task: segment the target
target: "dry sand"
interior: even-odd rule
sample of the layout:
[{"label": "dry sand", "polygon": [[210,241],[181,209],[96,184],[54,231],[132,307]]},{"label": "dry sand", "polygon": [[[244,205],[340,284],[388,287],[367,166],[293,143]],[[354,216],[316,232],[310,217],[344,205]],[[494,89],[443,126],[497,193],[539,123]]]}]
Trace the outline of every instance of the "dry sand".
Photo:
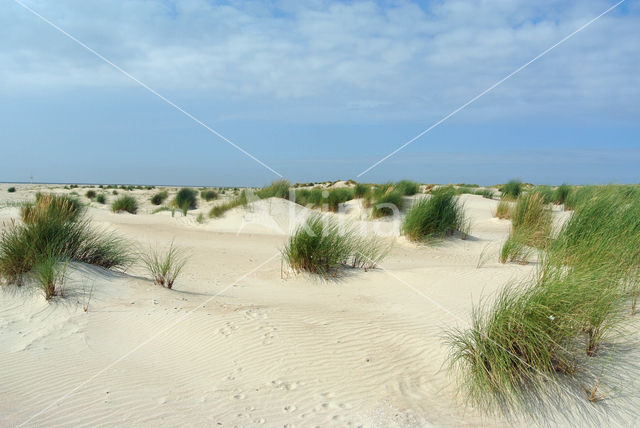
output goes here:
[{"label": "dry sand", "polygon": [[[0,292],[0,425],[69,426],[95,425],[296,426],[508,426],[505,421],[484,417],[456,396],[455,383],[444,368],[447,350],[441,337],[449,327],[467,327],[473,302],[503,287],[508,281],[532,274],[535,265],[498,264],[497,253],[501,242],[506,238],[511,222],[491,217],[497,202],[468,194],[462,197],[472,221],[472,236],[467,240],[449,239],[436,246],[417,246],[395,236],[393,249],[380,268],[368,272],[348,270],[340,280],[324,281],[305,275],[281,277],[280,249],[293,222],[287,221],[291,202],[273,199],[255,204],[251,210],[235,209],[223,218],[197,223],[196,214],[209,211],[210,203],[184,217],[166,212],[150,214],[153,208],[146,200],[155,191],[132,191],[142,204],[140,215],[114,214],[106,207],[92,202],[88,212],[98,226],[114,230],[142,248],[154,245],[167,246],[171,240],[191,254],[190,262],[172,291],[153,285],[138,265],[121,274],[75,263],[71,267],[64,298],[46,302],[38,291],[29,288],[1,287]],[[18,185],[18,193],[7,193],[5,185],[0,185],[0,222],[18,217],[18,209],[5,203],[33,197],[35,191],[46,186]],[[357,201],[349,203],[348,217],[359,219],[363,213]],[[397,224],[378,221],[384,231],[397,235]],[[82,307],[92,287],[93,293],[86,314]]]}]

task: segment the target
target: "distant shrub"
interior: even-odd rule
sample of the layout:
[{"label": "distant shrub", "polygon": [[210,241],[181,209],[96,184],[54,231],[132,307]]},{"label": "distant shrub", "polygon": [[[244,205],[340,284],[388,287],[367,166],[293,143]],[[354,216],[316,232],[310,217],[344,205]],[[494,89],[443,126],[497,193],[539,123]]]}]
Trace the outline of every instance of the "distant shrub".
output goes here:
[{"label": "distant shrub", "polygon": [[395,184],[395,190],[401,194],[405,196],[411,196],[416,194],[419,190],[419,186],[417,183],[407,180],[402,180]]},{"label": "distant shrub", "polygon": [[203,189],[205,190],[201,190],[200,195],[202,199],[208,202],[214,200],[218,198],[218,196],[217,192],[212,189]]},{"label": "distant shrub", "polygon": [[107,199],[105,194],[103,193],[101,193],[96,196],[96,202],[97,202],[101,204],[105,204]]},{"label": "distant shrub", "polygon": [[493,199],[494,193],[494,191],[490,189],[477,189],[474,194],[477,195],[484,197],[482,198]]},{"label": "distant shrub", "polygon": [[155,205],[160,205],[167,199],[169,195],[167,191],[165,190],[166,191],[161,191],[156,193],[151,197],[150,201]]},{"label": "distant shrub", "polygon": [[6,190],[10,193],[12,193],[16,192],[16,188],[14,187],[10,187]]},{"label": "distant shrub", "polygon": [[92,190],[90,190],[86,192],[85,196],[90,199],[93,199],[97,196],[96,191]]},{"label": "distant shrub", "polygon": [[173,241],[167,252],[163,253],[155,249],[150,249],[148,253],[140,253],[140,259],[147,270],[152,277],[155,284],[163,286],[171,289],[175,281],[180,274],[187,262],[187,258],[181,250],[173,246]]},{"label": "distant shrub", "polygon": [[510,180],[509,182],[500,188],[503,197],[511,199],[515,199],[519,196],[522,191],[522,182],[518,180]]},{"label": "distant shrub", "polygon": [[404,202],[402,194],[396,191],[390,191],[387,193],[385,193],[378,197],[373,204],[372,212],[371,214],[373,218],[378,218],[387,216],[391,216],[399,212],[403,207]]},{"label": "distant shrub", "polygon": [[174,200],[176,207],[180,208],[184,212],[189,209],[195,209],[197,206],[197,193],[194,189],[188,188],[181,188],[177,193]]},{"label": "distant shrub", "polygon": [[307,218],[306,222],[292,235],[282,251],[283,257],[289,267],[298,272],[303,271],[324,276],[338,276],[340,268],[348,266],[355,268],[371,269],[388,253],[390,247],[377,237],[364,237],[359,235],[354,227],[348,224],[341,227],[337,219],[319,214],[314,214]]},{"label": "distant shrub", "polygon": [[467,194],[474,194],[476,193],[475,189],[473,189],[469,187],[464,186],[460,186],[455,189],[455,193],[456,195]]},{"label": "distant shrub", "polygon": [[117,195],[120,193],[116,190],[113,190],[112,193],[113,195]]},{"label": "distant shrub", "polygon": [[113,202],[111,207],[113,212],[120,212],[124,211],[128,212],[132,214],[136,214],[138,209],[138,205],[136,199],[132,196],[124,195],[119,197]]},{"label": "distant shrub", "polygon": [[402,228],[403,233],[412,241],[424,241],[432,238],[449,236],[456,231],[461,230],[468,224],[464,213],[464,209],[461,203],[455,197],[454,193],[449,191],[435,192],[431,197],[419,200],[410,210],[405,218]]}]

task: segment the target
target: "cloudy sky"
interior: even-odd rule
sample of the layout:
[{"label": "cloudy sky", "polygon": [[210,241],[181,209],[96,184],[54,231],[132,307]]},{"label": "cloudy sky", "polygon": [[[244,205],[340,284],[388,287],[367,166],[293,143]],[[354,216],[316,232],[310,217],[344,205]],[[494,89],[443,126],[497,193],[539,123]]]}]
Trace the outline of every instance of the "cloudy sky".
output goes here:
[{"label": "cloudy sky", "polygon": [[[374,163],[615,4],[618,0],[560,1],[497,0],[383,1],[283,1],[130,0],[122,3],[96,0],[19,1],[293,182],[354,178]],[[188,184],[197,185],[261,185],[279,177],[20,5],[14,0],[4,2],[0,18],[0,139],[0,181],[63,182]],[[383,181],[409,178],[425,182],[474,182],[491,185],[515,177],[535,183],[640,182],[640,0],[628,0],[392,157],[360,177],[359,181]]]}]

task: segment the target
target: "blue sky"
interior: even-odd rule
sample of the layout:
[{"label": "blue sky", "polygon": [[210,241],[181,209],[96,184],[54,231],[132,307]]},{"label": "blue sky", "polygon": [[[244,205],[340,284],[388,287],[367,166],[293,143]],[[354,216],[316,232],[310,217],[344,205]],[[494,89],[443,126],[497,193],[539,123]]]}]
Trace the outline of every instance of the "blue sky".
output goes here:
[{"label": "blue sky", "polygon": [[[360,172],[609,7],[614,1],[449,0],[416,2],[404,1],[175,1],[22,0],[26,4],[288,178],[300,182],[355,178]],[[0,40],[0,139],[0,181],[27,181],[31,175],[43,182],[148,183],[207,185],[262,185],[278,177],[188,118],[18,5],[7,1],[0,16],[4,36]],[[626,0],[623,4],[396,155],[361,177],[359,181],[379,182],[408,178],[424,182],[473,182],[492,185],[516,177],[538,184],[640,182],[640,1]]]}]

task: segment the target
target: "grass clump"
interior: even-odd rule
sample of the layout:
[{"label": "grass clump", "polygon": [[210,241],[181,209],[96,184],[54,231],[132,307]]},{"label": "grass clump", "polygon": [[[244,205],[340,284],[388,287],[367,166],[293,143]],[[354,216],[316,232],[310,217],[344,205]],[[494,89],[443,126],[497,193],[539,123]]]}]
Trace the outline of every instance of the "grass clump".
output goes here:
[{"label": "grass clump", "polygon": [[58,256],[53,254],[45,254],[39,258],[34,268],[35,277],[38,286],[43,292],[46,300],[49,300],[53,297],[59,295],[63,295],[63,287],[68,263],[67,259]]},{"label": "grass clump", "polygon": [[474,194],[477,195],[481,196],[484,198],[489,199],[493,199],[494,193],[494,191],[490,189],[477,189],[479,190],[475,190]]},{"label": "grass clump", "polygon": [[563,185],[558,186],[554,192],[553,195],[553,202],[558,205],[564,204],[566,201],[569,195],[572,191],[572,187],[570,185],[566,184],[561,184]]},{"label": "grass clump", "polygon": [[136,214],[138,209],[137,200],[133,196],[127,195],[122,195],[113,202],[111,207],[112,211],[117,213],[125,211],[132,214]]},{"label": "grass clump", "polygon": [[227,211],[231,209],[235,208],[239,206],[246,206],[248,202],[245,191],[242,191],[239,195],[224,203],[219,205],[215,205],[209,212],[209,217],[213,218],[220,217]]},{"label": "grass clump", "polygon": [[169,195],[167,191],[165,190],[166,191],[161,191],[156,193],[152,196],[150,200],[153,205],[160,205],[167,199]]},{"label": "grass clump", "polygon": [[105,194],[103,193],[101,193],[97,195],[95,201],[101,204],[106,204],[107,198]]},{"label": "grass clump", "polygon": [[339,206],[343,203],[348,201],[354,198],[354,193],[353,189],[347,188],[336,188],[329,190],[328,195],[326,200],[327,206],[329,211],[336,212],[339,210]]},{"label": "grass clump", "polygon": [[284,179],[280,179],[271,183],[270,185],[264,187],[256,192],[256,194],[260,199],[264,199],[272,197],[287,199],[289,198],[289,190],[291,186],[290,182]]},{"label": "grass clump", "polygon": [[304,271],[325,276],[337,276],[341,267],[363,268],[366,270],[374,267],[388,252],[389,248],[383,241],[376,237],[362,237],[353,226],[348,224],[341,226],[335,218],[320,214],[312,214],[289,239],[282,251],[283,258],[292,270],[296,272]]},{"label": "grass clump", "polygon": [[193,189],[189,188],[181,188],[177,193],[175,197],[173,202],[175,206],[182,210],[183,214],[188,210],[197,208],[197,191]]},{"label": "grass clump", "polygon": [[544,202],[544,196],[537,192],[530,192],[519,196],[511,215],[512,226],[509,237],[501,249],[500,260],[503,264],[507,261],[514,261],[522,264],[526,263],[531,253],[531,248],[543,248],[549,243],[551,236],[552,219],[550,210]]},{"label": "grass clump", "polygon": [[150,275],[153,279],[155,284],[163,286],[171,289],[175,281],[182,271],[188,260],[183,251],[175,247],[172,241],[169,248],[166,252],[162,252],[156,249],[150,248],[149,253],[140,253],[140,259]]},{"label": "grass clump", "polygon": [[10,187],[6,190],[10,193],[12,193],[16,192],[16,188],[12,186],[13,187]]},{"label": "grass clump", "polygon": [[512,209],[513,211],[512,203],[506,200],[501,200],[498,204],[495,211],[494,216],[500,219],[510,219],[512,215]]},{"label": "grass clump", "polygon": [[545,204],[553,203],[554,199],[554,192],[550,186],[544,185],[538,185],[533,188],[532,191],[533,192],[537,193],[542,196],[543,199]]},{"label": "grass clump", "polygon": [[92,199],[96,198],[97,194],[95,190],[88,190],[85,194],[85,195],[88,199]]},{"label": "grass clump", "polygon": [[6,226],[0,238],[0,276],[15,284],[21,284],[23,276],[43,260],[57,258],[82,262],[106,268],[124,268],[130,263],[131,257],[125,242],[109,233],[93,229],[82,207],[74,204],[73,200],[67,197],[47,194],[40,194],[35,203],[25,204],[22,211],[22,223],[12,222]]},{"label": "grass clump", "polygon": [[218,194],[215,190],[211,189],[202,189],[200,193],[201,198],[206,201],[209,202],[218,198]]},{"label": "grass clump", "polygon": [[448,236],[459,230],[465,229],[465,234],[469,231],[464,227],[468,224],[465,218],[464,210],[463,206],[451,191],[440,191],[434,193],[431,197],[422,199],[415,204],[407,214],[404,221],[402,228],[403,233],[412,241],[423,241],[435,238],[440,238]]},{"label": "grass clump", "polygon": [[401,180],[395,184],[395,190],[401,194],[405,196],[410,196],[414,195],[419,192],[419,185],[413,181],[407,180]]},{"label": "grass clump", "polygon": [[388,216],[392,216],[400,212],[404,204],[403,195],[399,192],[389,188],[385,193],[383,188],[377,188],[376,193],[381,196],[376,197],[372,210],[371,215],[374,218],[378,218]]},{"label": "grass clump", "polygon": [[354,190],[354,197],[357,198],[362,198],[366,196],[371,190],[370,191],[370,186],[367,185],[362,183],[357,183],[354,187],[353,192]]},{"label": "grass clump", "polygon": [[519,180],[511,180],[499,189],[502,194],[502,197],[505,199],[515,200],[522,192],[522,182]]}]

